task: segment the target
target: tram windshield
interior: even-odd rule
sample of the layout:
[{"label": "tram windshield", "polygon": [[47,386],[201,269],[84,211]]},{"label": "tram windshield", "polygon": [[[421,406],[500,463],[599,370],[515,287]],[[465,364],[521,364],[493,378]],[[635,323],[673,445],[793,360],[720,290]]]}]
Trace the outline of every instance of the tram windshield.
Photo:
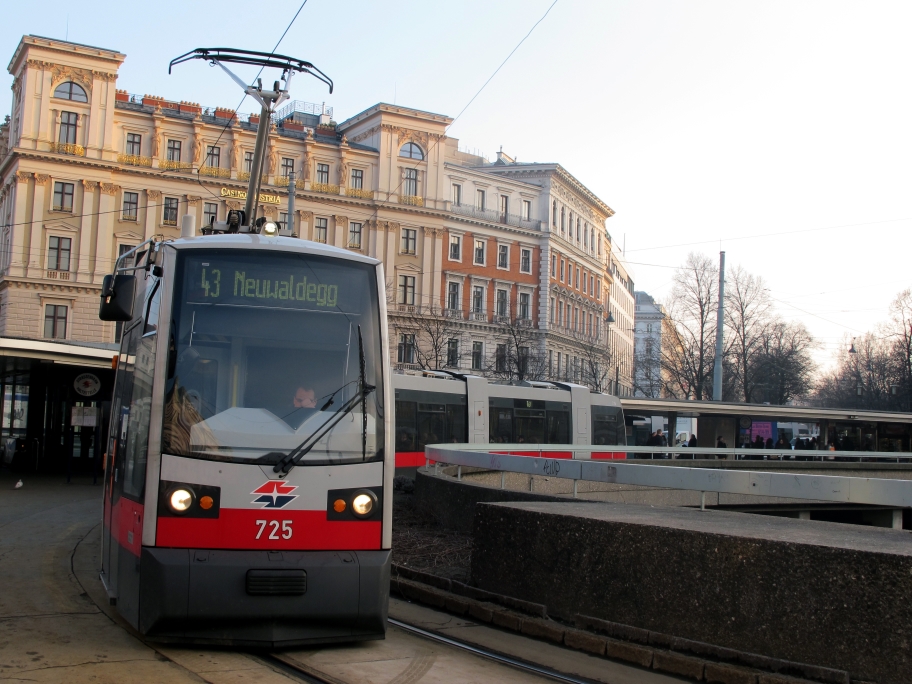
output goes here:
[{"label": "tram windshield", "polygon": [[375,266],[311,255],[259,250],[193,250],[179,254],[176,267],[163,424],[162,449],[164,453],[215,460],[275,462],[321,430],[360,389],[359,328],[364,359],[364,382],[377,388],[366,397],[366,420],[360,403],[346,415],[299,461],[298,465],[359,462],[383,457],[381,338]]}]

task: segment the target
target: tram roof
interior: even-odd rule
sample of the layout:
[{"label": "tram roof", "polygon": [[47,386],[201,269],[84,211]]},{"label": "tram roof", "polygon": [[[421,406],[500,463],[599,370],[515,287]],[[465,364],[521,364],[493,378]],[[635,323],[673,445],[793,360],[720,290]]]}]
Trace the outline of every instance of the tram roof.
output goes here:
[{"label": "tram roof", "polygon": [[887,422],[912,423],[912,413],[829,408],[802,406],[789,406],[725,402],[625,397],[620,401],[625,412],[651,414],[675,413],[680,417],[694,417],[720,415],[775,419],[792,422],[812,422],[823,420],[871,422]]},{"label": "tram roof", "polygon": [[286,251],[326,256],[375,265],[381,263],[378,259],[334,246],[303,239],[277,236],[273,237],[264,236],[257,234],[238,234],[222,234],[181,238],[163,243],[179,249],[214,248],[223,247]]}]

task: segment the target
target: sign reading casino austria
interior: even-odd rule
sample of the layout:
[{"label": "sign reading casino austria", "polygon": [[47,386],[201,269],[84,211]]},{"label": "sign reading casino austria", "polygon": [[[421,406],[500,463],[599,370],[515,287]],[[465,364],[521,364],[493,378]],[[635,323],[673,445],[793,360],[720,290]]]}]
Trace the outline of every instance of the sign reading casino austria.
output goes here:
[{"label": "sign reading casino austria", "polygon": [[[247,196],[247,191],[231,189],[223,187],[221,190],[221,197],[233,199],[246,200]],[[281,198],[277,195],[272,195],[264,193],[260,193],[259,200],[262,203],[276,204],[277,205],[281,204]]]}]

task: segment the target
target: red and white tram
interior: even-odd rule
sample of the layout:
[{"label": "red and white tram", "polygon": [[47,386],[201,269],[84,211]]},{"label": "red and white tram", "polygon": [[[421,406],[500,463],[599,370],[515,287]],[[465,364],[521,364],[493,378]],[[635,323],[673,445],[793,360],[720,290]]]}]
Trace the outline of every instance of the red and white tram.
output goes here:
[{"label": "red and white tram", "polygon": [[161,640],[270,647],[384,637],[388,602],[394,457],[383,272],[378,260],[312,242],[276,236],[273,225],[259,234],[218,234],[142,245],[119,260],[115,275],[107,277],[100,306],[103,320],[124,320],[106,457],[102,578],[110,598],[121,615],[142,634]]}]

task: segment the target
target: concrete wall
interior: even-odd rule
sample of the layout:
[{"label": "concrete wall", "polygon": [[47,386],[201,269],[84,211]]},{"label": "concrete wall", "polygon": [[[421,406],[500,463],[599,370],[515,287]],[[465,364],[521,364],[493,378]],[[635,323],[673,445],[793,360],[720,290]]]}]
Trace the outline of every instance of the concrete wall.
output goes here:
[{"label": "concrete wall", "polygon": [[907,532],[723,512],[625,504],[564,503],[481,504],[477,506],[471,574],[473,583],[483,589],[546,605],[550,615],[567,618],[580,614],[747,652],[849,671],[853,679],[889,684],[912,681],[912,540]]}]

